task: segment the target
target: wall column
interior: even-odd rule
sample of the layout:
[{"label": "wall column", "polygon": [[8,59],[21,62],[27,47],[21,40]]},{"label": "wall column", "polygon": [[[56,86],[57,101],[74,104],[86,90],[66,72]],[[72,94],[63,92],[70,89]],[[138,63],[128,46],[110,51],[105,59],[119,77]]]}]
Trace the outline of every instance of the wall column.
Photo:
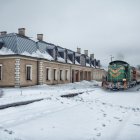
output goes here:
[{"label": "wall column", "polygon": [[20,87],[20,59],[15,59],[15,87],[18,88]]},{"label": "wall column", "polygon": [[38,64],[38,84],[41,85],[43,84],[43,68],[44,64],[43,61],[39,61]]}]

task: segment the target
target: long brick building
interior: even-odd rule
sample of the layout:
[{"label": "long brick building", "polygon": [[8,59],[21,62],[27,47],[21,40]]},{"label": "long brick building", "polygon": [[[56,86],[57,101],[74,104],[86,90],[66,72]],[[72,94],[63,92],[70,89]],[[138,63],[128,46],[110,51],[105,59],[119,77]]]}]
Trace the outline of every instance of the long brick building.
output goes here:
[{"label": "long brick building", "polygon": [[19,28],[17,33],[11,33],[7,34],[7,32],[1,32],[0,37],[0,86],[3,87],[11,87],[9,86],[16,87],[27,86],[47,84],[58,84],[74,82],[78,82],[82,80],[101,80],[105,74],[104,70],[100,68],[100,61],[94,58],[94,54],[88,55],[88,50],[84,50],[84,54],[81,54],[81,49],[77,47],[77,52],[49,43],[48,43],[43,40],[43,34],[37,34],[37,42],[33,40],[26,36],[25,32],[25,28]]}]

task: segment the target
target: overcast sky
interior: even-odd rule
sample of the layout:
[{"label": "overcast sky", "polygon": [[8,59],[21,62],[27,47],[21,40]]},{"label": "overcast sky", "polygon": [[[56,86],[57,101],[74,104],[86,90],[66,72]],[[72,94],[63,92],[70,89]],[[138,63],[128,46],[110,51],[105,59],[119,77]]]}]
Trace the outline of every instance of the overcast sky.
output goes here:
[{"label": "overcast sky", "polygon": [[114,56],[114,60],[117,59],[123,59],[128,62],[132,65],[140,64],[140,0],[0,0],[0,31],[6,31],[9,33],[13,32],[17,32],[18,28],[22,27],[26,28],[26,35],[30,37],[36,38],[36,33],[43,33],[45,41],[76,51],[77,47],[80,47],[82,50],[82,54],[85,49],[89,49],[89,53],[94,53],[96,58],[101,60],[102,65],[108,65],[110,59],[110,55]]}]

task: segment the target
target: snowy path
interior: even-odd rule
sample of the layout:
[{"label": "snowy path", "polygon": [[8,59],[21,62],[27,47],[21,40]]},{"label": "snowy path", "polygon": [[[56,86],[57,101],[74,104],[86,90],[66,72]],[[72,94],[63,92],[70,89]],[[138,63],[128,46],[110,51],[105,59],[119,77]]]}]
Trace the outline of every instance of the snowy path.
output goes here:
[{"label": "snowy path", "polygon": [[[127,91],[123,92],[113,92],[105,91],[99,88],[91,87],[94,83],[79,83],[76,90],[76,84],[59,88],[59,91],[65,90],[68,94],[71,90],[75,86],[74,90],[80,91],[85,90],[84,94],[81,94],[73,98],[62,98],[56,93],[47,95],[46,99],[42,101],[33,103],[25,106],[9,108],[4,110],[0,110],[0,140],[60,140],[113,140],[139,140],[140,138],[140,91],[132,92]],[[87,87],[84,89],[83,84]],[[87,91],[91,89],[93,91]]]}]

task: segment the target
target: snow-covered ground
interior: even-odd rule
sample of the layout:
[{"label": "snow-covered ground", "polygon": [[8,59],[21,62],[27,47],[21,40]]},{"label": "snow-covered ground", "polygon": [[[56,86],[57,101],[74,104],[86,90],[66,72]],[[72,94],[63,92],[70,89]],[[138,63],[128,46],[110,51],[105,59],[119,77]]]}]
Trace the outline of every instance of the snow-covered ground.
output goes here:
[{"label": "snow-covered ground", "polygon": [[[0,99],[0,105],[21,101],[25,101],[33,99],[38,99],[43,98],[44,100],[26,105],[22,106],[8,108],[6,109],[0,110],[0,140],[139,140],[140,138],[140,92],[137,87],[126,91],[121,91],[117,92],[107,91],[101,88],[100,87],[100,83],[95,81],[87,82],[89,81],[84,81],[77,83],[73,83],[62,85],[56,85],[50,86],[46,85],[29,87],[17,89],[13,88],[8,88],[2,89],[3,95]],[[78,93],[83,91],[83,94],[70,98],[63,98],[59,95],[74,93]]]}]

